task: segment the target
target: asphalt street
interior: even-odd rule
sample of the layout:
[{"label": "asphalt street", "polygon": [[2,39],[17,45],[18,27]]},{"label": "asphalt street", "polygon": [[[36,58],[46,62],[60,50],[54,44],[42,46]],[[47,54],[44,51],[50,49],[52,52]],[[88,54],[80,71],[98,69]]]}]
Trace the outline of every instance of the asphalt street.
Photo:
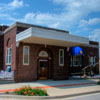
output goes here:
[{"label": "asphalt street", "polygon": [[61,100],[100,100],[100,93],[95,93],[97,94],[92,94],[86,95],[75,97],[63,99]]},{"label": "asphalt street", "polygon": [[[79,96],[67,98],[61,98],[63,99],[59,98],[61,99],[56,98],[58,99],[29,99],[32,100],[100,100],[100,93],[94,93],[96,94],[91,94]],[[0,96],[0,100],[21,100],[17,98],[1,98]],[[22,99],[25,100],[29,100],[27,99]]]}]

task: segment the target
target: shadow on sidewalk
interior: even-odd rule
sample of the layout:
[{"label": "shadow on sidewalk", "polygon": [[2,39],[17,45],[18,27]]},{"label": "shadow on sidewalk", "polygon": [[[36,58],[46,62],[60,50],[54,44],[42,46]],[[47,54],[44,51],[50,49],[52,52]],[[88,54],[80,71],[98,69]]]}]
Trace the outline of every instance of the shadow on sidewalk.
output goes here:
[{"label": "shadow on sidewalk", "polygon": [[0,79],[0,85],[3,84],[10,84],[15,83],[14,80],[4,80]]}]

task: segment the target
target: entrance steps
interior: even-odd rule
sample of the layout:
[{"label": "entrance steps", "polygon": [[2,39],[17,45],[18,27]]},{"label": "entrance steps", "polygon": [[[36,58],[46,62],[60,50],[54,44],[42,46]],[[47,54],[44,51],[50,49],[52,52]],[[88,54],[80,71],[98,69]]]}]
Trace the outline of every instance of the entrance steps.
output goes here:
[{"label": "entrance steps", "polygon": [[[100,74],[99,74],[92,76],[92,77],[88,75],[87,75],[86,79],[100,79]],[[73,75],[72,77],[71,75],[69,79],[84,79],[84,77],[79,75]]]}]

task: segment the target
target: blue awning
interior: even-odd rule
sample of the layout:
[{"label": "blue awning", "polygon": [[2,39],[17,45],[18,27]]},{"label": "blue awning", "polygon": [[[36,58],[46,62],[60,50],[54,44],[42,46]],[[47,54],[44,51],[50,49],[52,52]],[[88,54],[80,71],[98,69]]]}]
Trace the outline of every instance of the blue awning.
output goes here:
[{"label": "blue awning", "polygon": [[70,49],[70,55],[84,55],[84,53],[82,49],[83,48],[81,48],[77,46],[73,47]]}]

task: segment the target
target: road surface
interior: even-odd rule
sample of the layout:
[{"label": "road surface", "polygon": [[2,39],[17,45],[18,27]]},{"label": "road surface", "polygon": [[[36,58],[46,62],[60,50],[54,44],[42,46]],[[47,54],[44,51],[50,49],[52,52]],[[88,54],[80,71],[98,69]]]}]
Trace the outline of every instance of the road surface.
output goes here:
[{"label": "road surface", "polygon": [[[64,98],[60,99],[62,98],[56,99],[22,99],[25,100],[100,100],[100,93],[94,93],[96,94],[92,94],[79,96],[67,98]],[[17,98],[11,98],[13,99],[9,98],[1,98],[0,96],[0,100],[21,100]]]},{"label": "road surface", "polygon": [[75,97],[63,99],[61,100],[100,100],[100,93],[95,93],[97,94],[92,94],[86,95]]}]

